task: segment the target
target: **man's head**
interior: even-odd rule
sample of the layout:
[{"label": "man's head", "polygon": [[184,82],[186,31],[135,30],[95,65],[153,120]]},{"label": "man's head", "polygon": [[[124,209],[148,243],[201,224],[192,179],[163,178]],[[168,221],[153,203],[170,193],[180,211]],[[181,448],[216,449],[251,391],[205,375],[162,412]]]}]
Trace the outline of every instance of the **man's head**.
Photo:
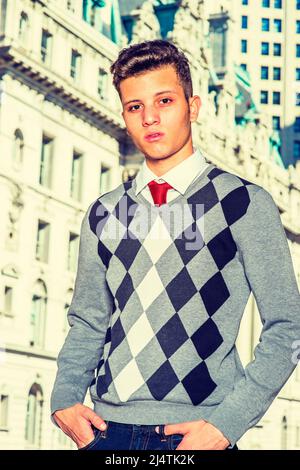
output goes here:
[{"label": "man's head", "polygon": [[[197,119],[201,103],[200,98],[193,95],[192,83],[188,60],[183,53],[174,45],[164,40],[153,40],[129,46],[121,51],[117,59],[112,65],[110,69],[113,75],[113,83],[119,94],[123,109],[122,115],[124,119],[128,133],[137,147],[145,156],[148,160],[153,162],[173,156],[172,161],[175,165],[192,153],[191,122]],[[147,134],[156,132],[163,134],[159,139],[153,140],[145,138]]]}]

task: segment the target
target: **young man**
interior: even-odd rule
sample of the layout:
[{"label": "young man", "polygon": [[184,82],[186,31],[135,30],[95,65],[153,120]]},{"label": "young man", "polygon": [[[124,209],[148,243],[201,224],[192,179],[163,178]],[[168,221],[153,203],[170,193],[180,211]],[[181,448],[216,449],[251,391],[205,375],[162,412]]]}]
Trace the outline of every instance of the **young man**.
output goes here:
[{"label": "young man", "polygon": [[[146,158],[135,180],[120,185],[91,203],[82,221],[78,267],[74,294],[68,314],[70,330],[58,357],[58,370],[51,398],[52,421],[75,441],[79,449],[135,449],[222,450],[236,447],[237,440],[262,417],[297,365],[292,359],[296,342],[300,337],[300,297],[287,241],[278,210],[270,194],[259,186],[208,163],[192,142],[191,123],[197,119],[201,103],[200,97],[193,94],[188,61],[181,51],[167,41],[155,40],[131,46],[122,50],[111,68],[114,84],[120,95],[127,132]],[[243,369],[235,344],[241,318],[252,290],[256,299],[263,325],[260,341],[255,350],[255,359]],[[89,387],[94,410],[82,404]]]}]

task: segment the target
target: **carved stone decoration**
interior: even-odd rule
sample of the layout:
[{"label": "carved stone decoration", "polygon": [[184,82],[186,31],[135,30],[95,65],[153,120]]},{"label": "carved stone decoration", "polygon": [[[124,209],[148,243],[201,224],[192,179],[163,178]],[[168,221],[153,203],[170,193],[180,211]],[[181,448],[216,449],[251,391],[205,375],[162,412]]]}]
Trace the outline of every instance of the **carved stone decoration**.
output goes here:
[{"label": "carved stone decoration", "polygon": [[1,273],[3,275],[17,279],[19,278],[20,274],[19,270],[15,264],[11,263],[2,268]]},{"label": "carved stone decoration", "polygon": [[131,15],[135,21],[132,32],[132,38],[130,44],[139,43],[145,41],[152,40],[156,39],[160,37],[160,27],[159,22],[155,14],[152,1],[151,0],[147,0],[137,9],[132,11]]},{"label": "carved stone decoration", "polygon": [[212,90],[208,95],[208,107],[207,105],[209,117],[215,119],[216,117],[217,110],[216,107],[216,91]]},{"label": "carved stone decoration", "polygon": [[174,29],[168,33],[168,38],[191,56],[194,61],[200,58],[200,49],[204,42],[204,36],[203,32],[204,28],[204,24],[207,20],[204,14],[202,3],[196,0],[183,0],[178,10],[175,15],[174,22]]},{"label": "carved stone decoration", "polygon": [[256,151],[258,155],[265,156],[269,154],[269,144],[270,132],[268,128],[262,120],[259,120],[259,121],[256,127],[255,136],[255,151]]},{"label": "carved stone decoration", "polygon": [[19,227],[20,215],[22,210],[24,206],[24,202],[22,198],[22,189],[16,182],[11,188],[12,199],[10,208],[8,212],[8,221],[6,243],[6,248],[11,251],[16,251],[18,247],[19,233]]}]

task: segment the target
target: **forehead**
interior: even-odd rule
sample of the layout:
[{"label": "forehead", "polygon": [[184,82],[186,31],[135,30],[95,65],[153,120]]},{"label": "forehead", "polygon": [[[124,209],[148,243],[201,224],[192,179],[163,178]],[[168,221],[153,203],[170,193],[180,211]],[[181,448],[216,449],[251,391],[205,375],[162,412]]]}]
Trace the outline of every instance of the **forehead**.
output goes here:
[{"label": "forehead", "polygon": [[150,70],[125,79],[120,82],[120,89],[123,102],[128,100],[141,99],[146,96],[153,95],[161,91],[174,89],[178,92],[182,89],[175,69],[172,65],[167,65],[155,70]]}]

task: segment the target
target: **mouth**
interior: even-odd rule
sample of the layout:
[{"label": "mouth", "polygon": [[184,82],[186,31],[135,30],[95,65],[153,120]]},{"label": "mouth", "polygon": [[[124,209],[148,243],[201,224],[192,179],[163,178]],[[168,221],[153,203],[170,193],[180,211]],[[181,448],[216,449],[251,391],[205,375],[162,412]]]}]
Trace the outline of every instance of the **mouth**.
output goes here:
[{"label": "mouth", "polygon": [[159,132],[154,132],[152,133],[147,135],[143,138],[148,142],[152,142],[156,141],[160,139],[164,136],[164,134]]}]

